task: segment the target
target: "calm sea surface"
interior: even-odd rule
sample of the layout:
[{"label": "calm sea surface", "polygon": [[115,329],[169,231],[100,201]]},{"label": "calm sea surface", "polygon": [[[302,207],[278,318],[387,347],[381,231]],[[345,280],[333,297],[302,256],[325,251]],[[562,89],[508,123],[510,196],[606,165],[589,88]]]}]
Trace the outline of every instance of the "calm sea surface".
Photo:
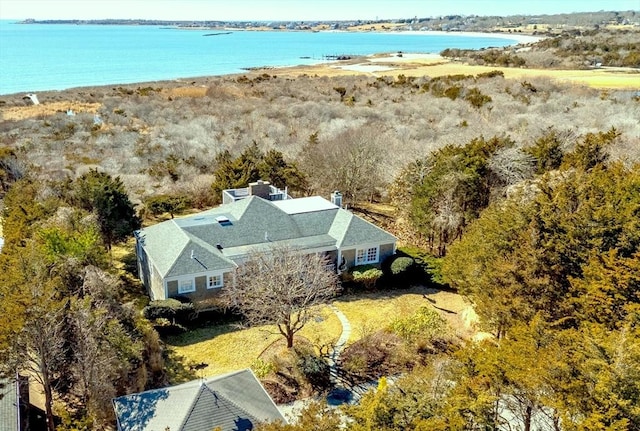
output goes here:
[{"label": "calm sea surface", "polygon": [[358,55],[400,51],[410,53],[436,53],[446,48],[477,48],[513,44],[513,40],[490,37],[473,37],[440,35],[331,32],[267,32],[239,31],[211,36],[204,35],[222,32],[210,30],[180,30],[149,26],[53,25],[21,24],[0,19],[0,94],[63,89],[81,86],[119,84],[190,77],[241,73],[244,68],[264,66],[281,66],[320,63],[325,55],[354,54]]}]

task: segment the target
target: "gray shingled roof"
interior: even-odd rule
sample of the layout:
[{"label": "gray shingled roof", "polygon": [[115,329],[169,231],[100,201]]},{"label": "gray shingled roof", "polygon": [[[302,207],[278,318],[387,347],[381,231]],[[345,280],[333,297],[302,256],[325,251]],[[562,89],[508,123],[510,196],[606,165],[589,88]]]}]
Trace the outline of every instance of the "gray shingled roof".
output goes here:
[{"label": "gray shingled roof", "polygon": [[[233,247],[266,242],[264,238],[266,233],[270,241],[277,241],[301,237],[302,234],[294,220],[269,201],[253,196],[242,200],[221,206],[200,214],[196,217],[178,220],[178,225],[185,231],[211,244],[219,243],[224,247]],[[228,226],[222,226],[216,220],[216,216],[226,216],[232,223]],[[194,219],[200,219],[204,217],[203,223],[193,224]]]},{"label": "gray shingled roof", "polygon": [[[236,266],[233,260],[254,251],[268,248],[276,244],[282,244],[298,249],[355,247],[359,245],[395,243],[396,238],[382,229],[318,197],[300,199],[293,205],[286,205],[253,196],[187,217],[166,221],[143,229],[139,233],[148,256],[163,277],[226,269]],[[229,220],[228,225],[222,225],[217,220],[219,216]],[[223,247],[222,251],[218,250],[217,243]],[[192,251],[196,259],[191,259]]]},{"label": "gray shingled roof", "polygon": [[397,240],[395,237],[382,229],[363,219],[346,211],[342,210],[336,216],[329,232],[329,234],[335,237],[337,241],[337,246],[341,248],[352,247],[360,245],[379,243],[380,244],[387,243],[393,243]]},{"label": "gray shingled roof", "polygon": [[0,431],[19,431],[18,420],[18,398],[17,389],[15,381],[11,381],[3,379],[0,379]]},{"label": "gray shingled roof", "polygon": [[199,239],[189,235],[189,240],[183,248],[181,252],[175,259],[173,266],[165,273],[160,272],[163,277],[179,276],[185,274],[193,274],[207,271],[234,268],[237,266],[233,261],[223,255],[216,247],[209,245]]},{"label": "gray shingled roof", "polygon": [[153,390],[121,397],[114,399],[113,404],[120,428],[124,431],[163,431],[168,427],[173,431],[192,431],[211,430],[219,427],[224,431],[243,431],[253,429],[257,423],[279,420],[284,422],[284,418],[252,372],[248,369],[208,379],[194,381],[171,387]]}]

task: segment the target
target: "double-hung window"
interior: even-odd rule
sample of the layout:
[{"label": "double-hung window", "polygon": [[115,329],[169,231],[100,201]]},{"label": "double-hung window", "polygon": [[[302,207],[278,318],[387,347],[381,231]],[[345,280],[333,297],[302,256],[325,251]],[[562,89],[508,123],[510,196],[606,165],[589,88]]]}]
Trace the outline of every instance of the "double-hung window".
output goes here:
[{"label": "double-hung window", "polygon": [[220,288],[223,286],[223,276],[221,275],[210,275],[212,276],[208,276],[207,288],[209,289]]},{"label": "double-hung window", "polygon": [[373,263],[377,263],[379,260],[379,247],[375,247],[360,249],[356,249],[356,265],[368,264]]},{"label": "double-hung window", "polygon": [[181,294],[193,292],[195,291],[195,287],[194,280],[192,279],[184,279],[179,281],[178,289],[178,293]]}]

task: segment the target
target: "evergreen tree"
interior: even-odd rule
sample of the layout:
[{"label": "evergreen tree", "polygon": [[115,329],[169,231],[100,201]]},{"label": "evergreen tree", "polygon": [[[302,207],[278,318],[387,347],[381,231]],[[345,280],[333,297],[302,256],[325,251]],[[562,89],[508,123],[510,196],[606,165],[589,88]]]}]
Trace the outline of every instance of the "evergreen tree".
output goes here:
[{"label": "evergreen tree", "polygon": [[107,174],[94,169],[67,185],[68,191],[67,198],[71,203],[85,210],[96,214],[102,238],[108,251],[113,244],[124,240],[132,235],[134,230],[139,229],[140,225],[140,220],[136,214],[133,206],[119,177],[114,178]]},{"label": "evergreen tree", "polygon": [[213,192],[219,201],[223,190],[247,187],[249,183],[263,180],[268,181],[275,186],[281,188],[287,187],[291,191],[304,192],[307,188],[307,183],[304,175],[295,164],[285,161],[282,153],[276,150],[269,150],[266,154],[262,152],[255,141],[238,156],[235,160],[227,150],[216,155],[216,163],[215,180],[212,186]]}]

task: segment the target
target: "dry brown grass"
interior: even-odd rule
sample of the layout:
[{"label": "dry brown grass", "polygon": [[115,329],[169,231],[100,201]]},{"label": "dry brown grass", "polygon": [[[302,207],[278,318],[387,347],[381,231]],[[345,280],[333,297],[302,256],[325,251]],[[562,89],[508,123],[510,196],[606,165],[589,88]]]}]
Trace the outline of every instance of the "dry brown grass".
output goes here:
[{"label": "dry brown grass", "polygon": [[[537,77],[545,77],[565,83],[586,85],[595,88],[618,89],[636,89],[640,80],[640,71],[620,68],[609,68],[582,70],[528,69],[469,65],[433,55],[399,57],[386,55],[370,57],[359,62],[348,64],[339,62],[320,65],[300,66],[279,69],[277,75],[294,77],[302,75],[329,77],[351,75],[390,76],[402,74],[415,77],[426,76],[432,77],[461,74],[474,75],[500,69],[504,74],[505,78],[522,79],[529,79]],[[367,67],[378,65],[386,69],[378,72],[371,72]]]},{"label": "dry brown grass", "polygon": [[[465,338],[473,336],[473,329],[466,324],[463,317],[470,306],[459,294],[416,287],[409,290],[375,292],[341,297],[333,304],[347,316],[353,329],[348,343],[352,343],[365,336],[387,327],[396,317],[410,315],[425,305],[433,306],[447,321],[453,334]],[[274,327],[268,326],[240,329],[233,325],[220,325],[192,330],[182,335],[170,337],[166,343],[173,348],[178,356],[184,357],[186,364],[206,363],[207,367],[202,371],[204,375],[213,375],[248,367],[274,343],[278,342],[282,337],[276,333]],[[299,333],[316,347],[336,342],[342,331],[341,323],[329,308],[323,308],[321,312],[322,319],[310,323]]]},{"label": "dry brown grass", "polygon": [[186,87],[181,87],[166,89],[163,91],[170,97],[203,97],[206,95],[208,88],[206,87],[184,86]]},{"label": "dry brown grass", "polygon": [[466,325],[462,316],[464,311],[470,307],[461,295],[450,292],[429,289],[419,286],[409,290],[376,292],[346,296],[333,304],[344,313],[350,322],[353,331],[347,343],[352,343],[365,336],[389,326],[392,321],[398,317],[411,315],[424,305],[432,305],[445,318],[454,334],[464,338],[472,336],[472,329]]},{"label": "dry brown grass", "polygon": [[[202,371],[204,375],[215,375],[235,370],[249,367],[268,347],[282,338],[273,326],[265,326],[242,329],[234,325],[217,325],[193,330],[181,335],[170,337],[167,342],[175,351],[178,356],[184,357],[187,364],[206,363],[207,367]],[[310,322],[300,331],[299,335],[307,339],[316,346],[335,342],[340,336],[342,329],[339,320],[329,308],[323,308],[320,313],[321,320]]]},{"label": "dry brown grass", "polygon": [[54,102],[35,105],[14,107],[0,108],[0,119],[3,120],[15,121],[42,116],[47,116],[61,112],[66,112],[70,109],[76,113],[96,113],[102,105],[99,103],[84,103],[72,101],[63,101],[61,102]]}]

